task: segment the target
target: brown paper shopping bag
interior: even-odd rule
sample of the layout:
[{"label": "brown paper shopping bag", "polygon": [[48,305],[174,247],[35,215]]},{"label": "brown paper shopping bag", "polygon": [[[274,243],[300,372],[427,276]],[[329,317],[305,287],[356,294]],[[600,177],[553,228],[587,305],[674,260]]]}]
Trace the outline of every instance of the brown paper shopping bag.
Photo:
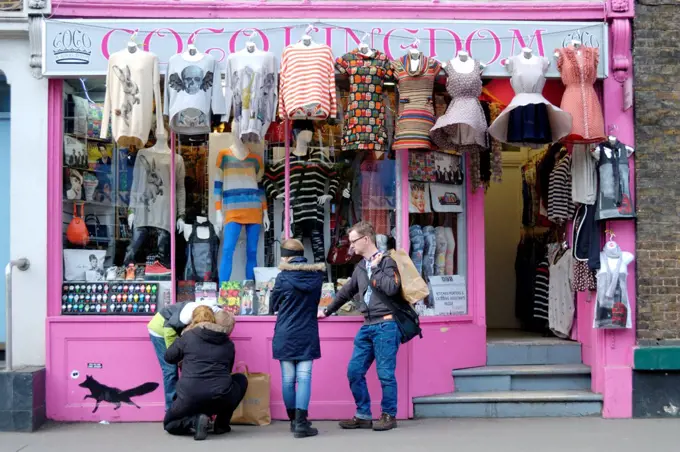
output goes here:
[{"label": "brown paper shopping bag", "polygon": [[401,279],[401,291],[404,298],[411,304],[413,304],[425,298],[429,295],[429,289],[427,284],[421,276],[409,256],[405,251],[401,250],[393,250],[390,255],[396,262]]},{"label": "brown paper shopping bag", "polygon": [[271,424],[270,401],[270,375],[265,373],[250,373],[245,365],[241,363],[234,366],[243,368],[248,381],[248,387],[244,399],[235,410],[231,420],[231,424],[251,425],[262,426]]}]

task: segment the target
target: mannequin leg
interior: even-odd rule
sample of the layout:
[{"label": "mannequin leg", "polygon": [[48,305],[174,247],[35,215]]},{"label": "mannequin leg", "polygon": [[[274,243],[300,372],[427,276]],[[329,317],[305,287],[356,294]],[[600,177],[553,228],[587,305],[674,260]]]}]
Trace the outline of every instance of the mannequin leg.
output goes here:
[{"label": "mannequin leg", "polygon": [[171,263],[170,254],[170,236],[169,232],[163,229],[159,228],[155,228],[157,235],[157,256],[160,263],[167,268],[170,268]]},{"label": "mannequin leg", "polygon": [[219,271],[219,278],[220,282],[230,281],[232,270],[233,255],[242,229],[242,224],[231,222],[225,225],[223,239],[223,251]]},{"label": "mannequin leg", "polygon": [[318,221],[314,221],[314,227],[311,232],[311,237],[312,249],[315,263],[321,263],[325,262],[326,258],[324,243],[323,229],[324,225],[323,223]]},{"label": "mannequin leg", "polygon": [[261,224],[248,224],[246,227],[247,242],[246,240],[246,279],[250,280],[254,280],[254,269],[257,264],[257,248],[261,230]]},{"label": "mannequin leg", "polygon": [[436,241],[434,227],[430,226],[425,226],[423,229],[424,240],[423,261],[423,276],[427,282],[428,278],[434,275],[434,271],[436,248]]},{"label": "mannequin leg", "polygon": [[435,228],[436,245],[435,258],[435,275],[439,276],[442,275],[446,275],[446,257],[448,242],[446,236],[445,228],[440,226],[440,227]]},{"label": "mannequin leg", "polygon": [[127,248],[126,253],[124,257],[124,267],[134,262],[134,260],[138,250],[142,247],[149,234],[149,228],[145,227],[135,227],[133,230],[133,234],[132,239],[129,244]]},{"label": "mannequin leg", "polygon": [[446,258],[446,275],[453,275],[455,270],[454,259],[455,247],[456,245],[452,227],[446,227],[445,232],[447,241]]},{"label": "mannequin leg", "polygon": [[420,274],[422,274],[423,264],[423,258],[424,238],[421,226],[417,225],[414,225],[409,228],[409,231],[411,246],[410,256],[416,268]]}]

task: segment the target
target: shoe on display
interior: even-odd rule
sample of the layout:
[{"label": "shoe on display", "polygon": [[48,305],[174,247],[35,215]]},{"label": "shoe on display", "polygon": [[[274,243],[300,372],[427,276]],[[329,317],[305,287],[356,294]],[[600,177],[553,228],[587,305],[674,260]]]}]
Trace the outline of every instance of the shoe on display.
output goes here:
[{"label": "shoe on display", "polygon": [[143,281],[145,277],[145,266],[141,265],[137,265],[135,269],[135,280],[139,281]]},{"label": "shoe on display", "polygon": [[146,279],[155,280],[161,280],[168,279],[171,275],[171,271],[157,260],[151,265],[147,265],[145,269],[145,275]]},{"label": "shoe on display", "polygon": [[134,280],[135,280],[135,265],[133,264],[129,264],[126,270],[126,273],[125,280],[129,281]]},{"label": "shoe on display", "polygon": [[112,266],[108,268],[107,267],[105,280],[108,281],[112,281],[116,280],[118,269],[118,267],[114,266]]},{"label": "shoe on display", "polygon": [[117,267],[116,280],[125,280],[126,276],[126,269],[123,267]]}]

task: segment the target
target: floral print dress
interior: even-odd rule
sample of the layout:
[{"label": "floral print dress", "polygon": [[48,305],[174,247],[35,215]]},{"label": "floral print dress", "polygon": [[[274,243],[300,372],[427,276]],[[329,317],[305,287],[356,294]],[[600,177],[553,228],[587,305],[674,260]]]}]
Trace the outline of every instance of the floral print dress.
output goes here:
[{"label": "floral print dress", "polygon": [[336,60],[336,68],[340,73],[349,75],[350,90],[348,104],[345,114],[345,125],[342,146],[343,150],[370,150],[379,151],[386,150],[388,142],[385,121],[384,82],[393,76],[390,60],[382,53],[376,50],[371,56],[366,56],[355,49]]}]

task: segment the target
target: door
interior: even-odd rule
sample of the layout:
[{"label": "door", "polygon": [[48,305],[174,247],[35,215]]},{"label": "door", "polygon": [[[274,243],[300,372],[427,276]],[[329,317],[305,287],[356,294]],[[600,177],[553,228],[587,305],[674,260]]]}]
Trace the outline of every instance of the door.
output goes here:
[{"label": "door", "polygon": [[[0,218],[3,218],[0,222],[0,264],[3,269],[9,260],[9,226],[10,204],[10,87],[7,83],[5,76],[0,71]],[[5,307],[5,277],[0,278],[0,352],[4,351],[6,338]]]}]

